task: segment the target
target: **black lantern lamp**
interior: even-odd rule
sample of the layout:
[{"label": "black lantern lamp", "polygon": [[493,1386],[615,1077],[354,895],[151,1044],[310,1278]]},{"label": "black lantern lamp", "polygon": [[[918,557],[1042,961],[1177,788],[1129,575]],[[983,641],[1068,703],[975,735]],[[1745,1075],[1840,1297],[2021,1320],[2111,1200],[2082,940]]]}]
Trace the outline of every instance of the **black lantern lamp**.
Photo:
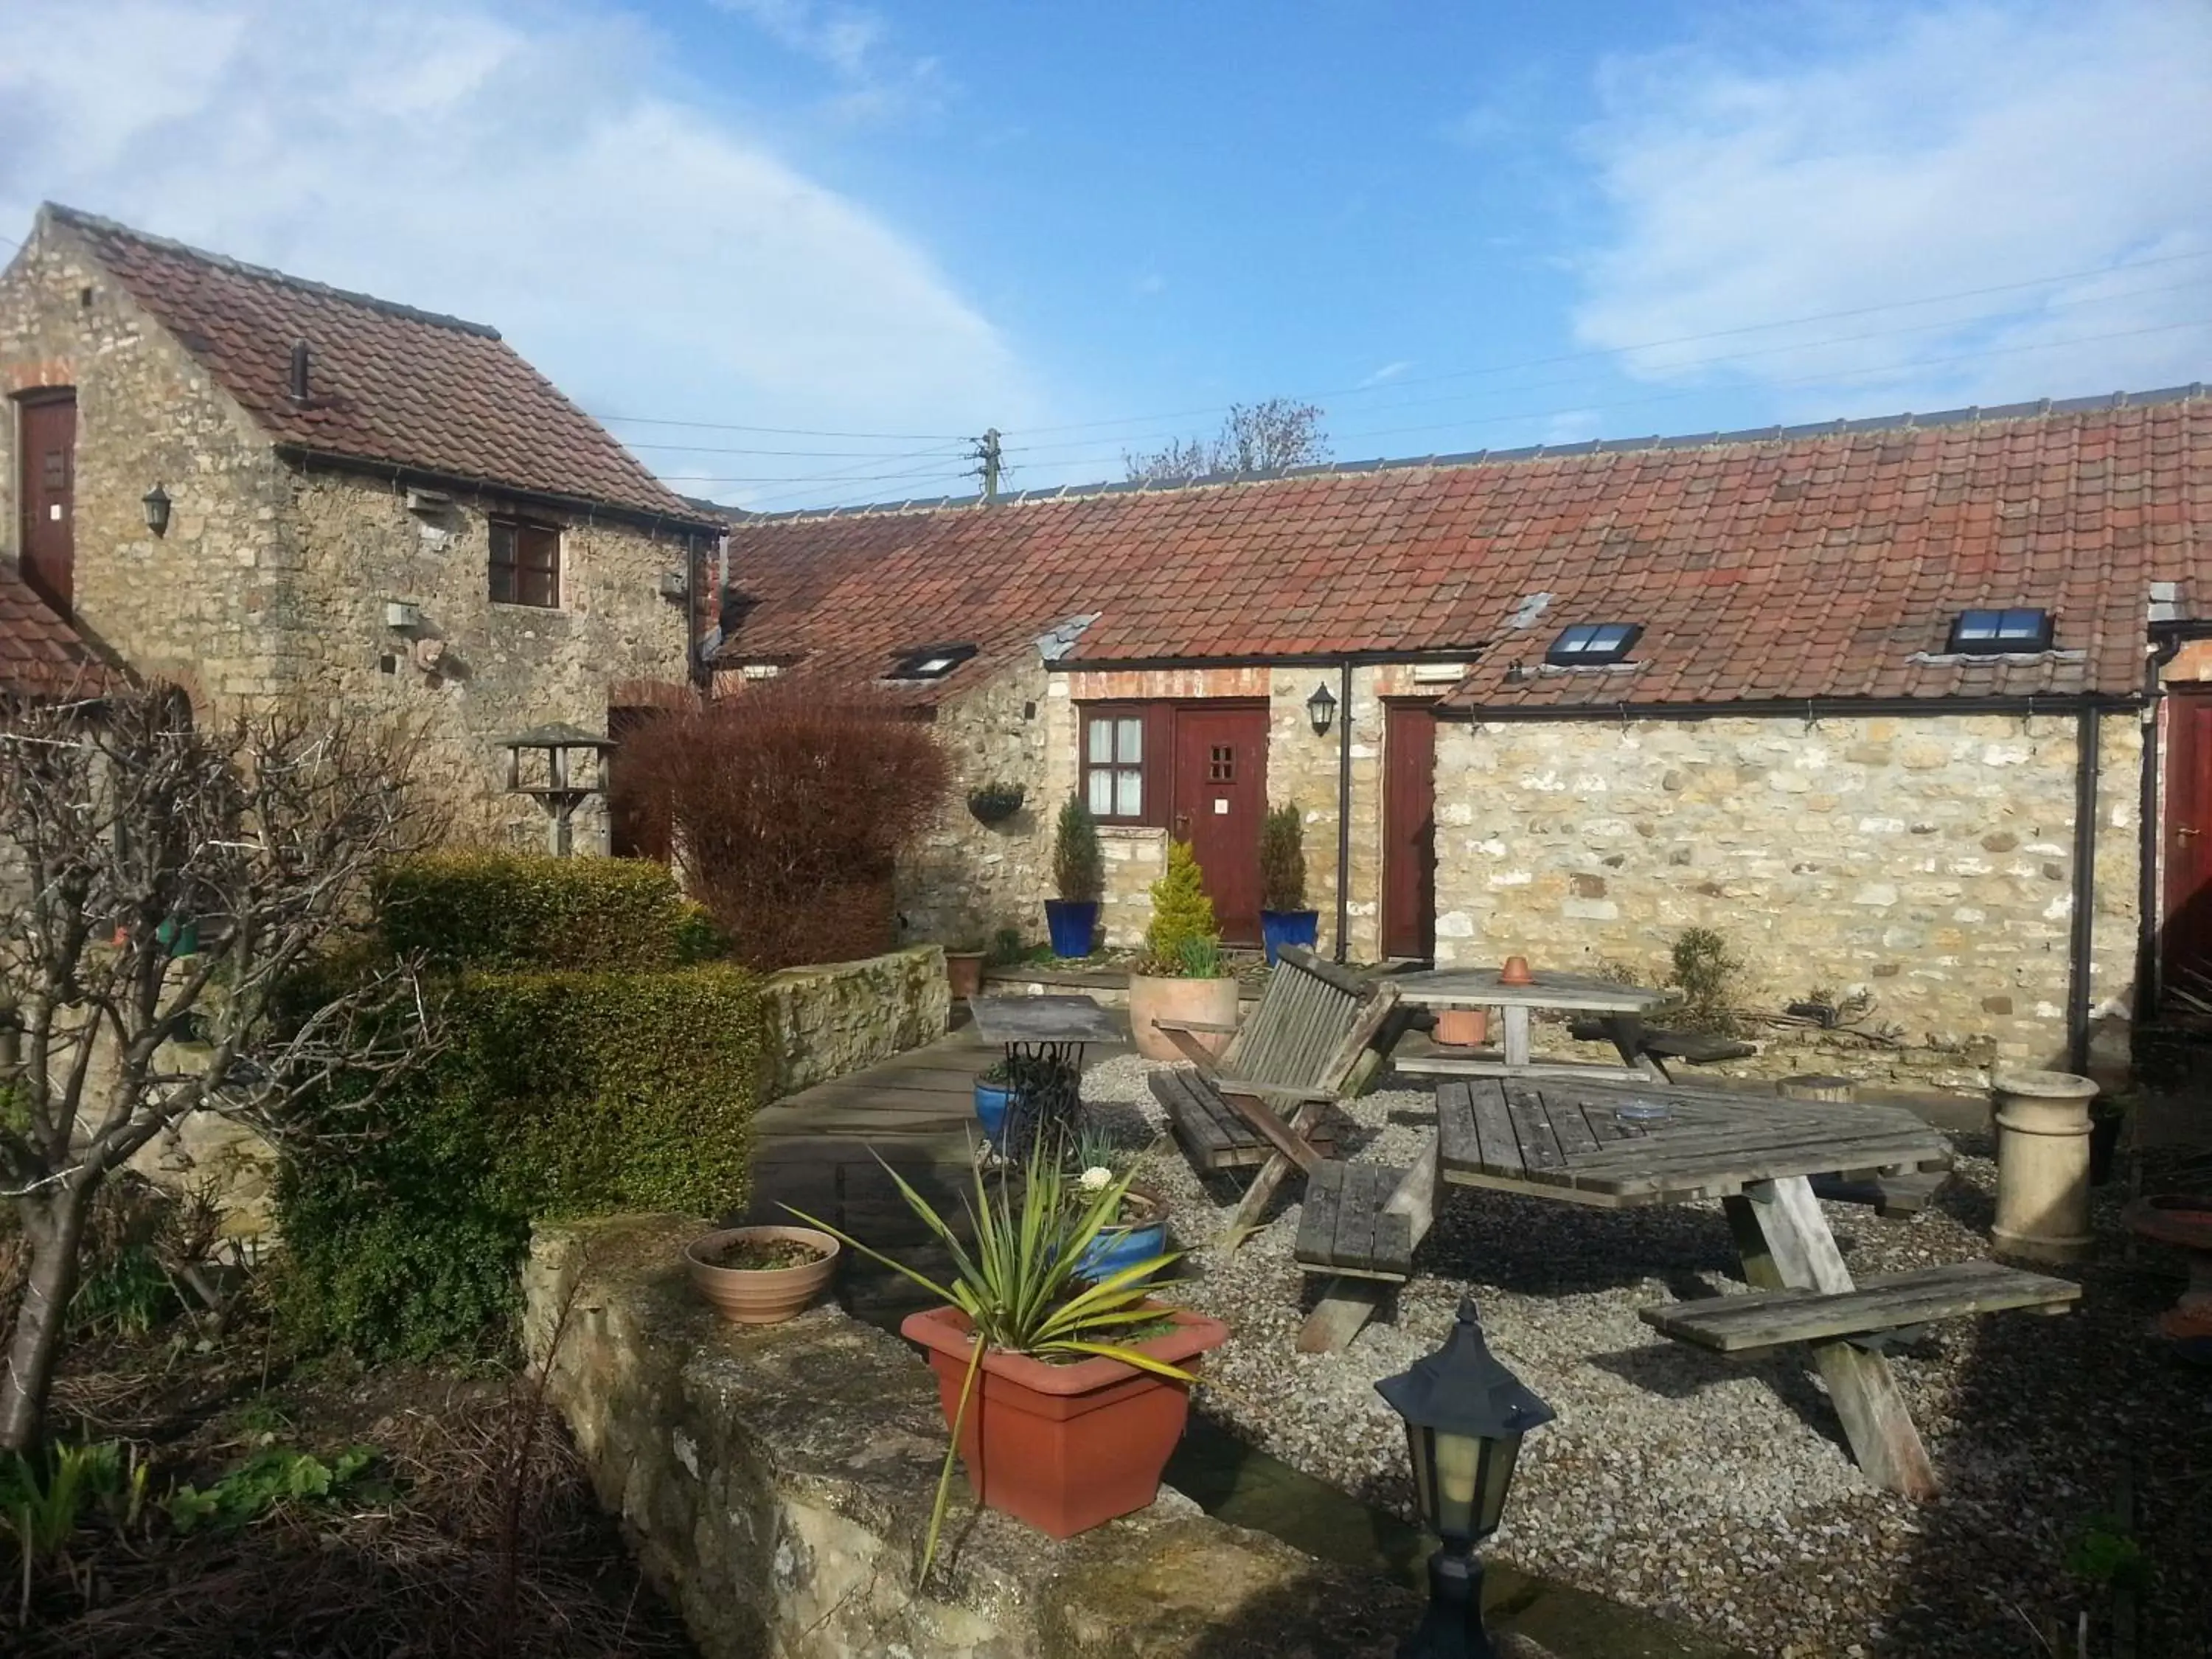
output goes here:
[{"label": "black lantern lamp", "polygon": [[1305,702],[1313,730],[1316,735],[1326,736],[1331,727],[1337,708],[1337,700],[1324,682],[1318,684],[1315,691]]},{"label": "black lantern lamp", "polygon": [[1443,1542],[1430,1563],[1431,1605],[1420,1627],[1398,1650],[1401,1659],[1493,1658],[1480,1617],[1481,1566],[1474,1547],[1498,1528],[1510,1490],[1522,1434],[1554,1419],[1555,1413],[1487,1350],[1472,1297],[1460,1304],[1455,1328],[1441,1349],[1416,1362],[1408,1370],[1376,1383],[1377,1391],[1406,1423],[1417,1498],[1423,1522]]},{"label": "black lantern lamp", "polygon": [[158,481],[142,498],[144,522],[150,532],[158,538],[165,535],[170,516],[171,499]]}]

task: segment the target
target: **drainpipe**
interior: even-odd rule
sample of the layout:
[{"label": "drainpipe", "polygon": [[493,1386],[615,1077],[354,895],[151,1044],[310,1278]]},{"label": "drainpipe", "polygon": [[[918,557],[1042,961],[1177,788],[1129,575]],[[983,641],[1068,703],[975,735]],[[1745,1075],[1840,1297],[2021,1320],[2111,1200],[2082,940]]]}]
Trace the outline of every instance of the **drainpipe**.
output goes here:
[{"label": "drainpipe", "polygon": [[1350,819],[1352,790],[1352,665],[1349,656],[1341,660],[1339,704],[1340,714],[1337,823],[1337,858],[1334,961],[1340,964],[1347,963],[1349,903]]},{"label": "drainpipe", "polygon": [[2073,886],[2068,1017],[2069,1068],[2076,1073],[2086,1073],[2089,1050],[2089,1014],[2094,935],[2094,874],[2100,730],[2099,711],[2093,706],[2083,706],[2077,714],[2077,763],[2073,852]]},{"label": "drainpipe", "polygon": [[2144,671],[2138,862],[2138,944],[2133,1018],[2139,1023],[2156,1014],[2159,1004],[2158,905],[2160,852],[2160,775],[2161,742],[2159,707],[2164,692],[2160,669],[2179,650],[2179,641],[2153,646],[2147,653]]}]

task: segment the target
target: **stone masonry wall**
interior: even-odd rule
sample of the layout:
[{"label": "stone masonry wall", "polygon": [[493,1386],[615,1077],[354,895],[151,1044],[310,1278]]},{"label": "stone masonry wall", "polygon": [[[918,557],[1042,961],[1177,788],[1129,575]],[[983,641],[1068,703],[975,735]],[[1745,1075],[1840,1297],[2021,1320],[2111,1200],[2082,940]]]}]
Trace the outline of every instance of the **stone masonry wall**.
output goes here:
[{"label": "stone masonry wall", "polygon": [[[1437,741],[1438,961],[1491,962],[1517,951],[1538,966],[1583,970],[1620,962],[1648,983],[1664,980],[1671,942],[1690,926],[1716,928],[1747,964],[1749,1001],[1769,1011],[1818,990],[1875,996],[1874,1022],[1895,1027],[1904,1048],[1976,1077],[1993,1063],[2064,1066],[2076,733],[2072,716],[1929,716],[1900,719],[1440,723]],[[2092,1012],[2097,1068],[2124,1072],[2136,946],[2140,725],[2132,714],[2102,723]],[[1884,1068],[1886,1051],[1869,1048],[1862,1073]]]}]

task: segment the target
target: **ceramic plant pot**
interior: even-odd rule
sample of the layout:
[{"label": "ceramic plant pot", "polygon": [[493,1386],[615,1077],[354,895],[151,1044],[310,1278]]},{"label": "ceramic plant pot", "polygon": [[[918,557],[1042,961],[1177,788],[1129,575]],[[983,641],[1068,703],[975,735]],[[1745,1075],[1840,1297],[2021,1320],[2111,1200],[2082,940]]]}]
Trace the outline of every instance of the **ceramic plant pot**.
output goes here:
[{"label": "ceramic plant pot", "polygon": [[2089,1218],[2090,1104],[2099,1086],[2088,1078],[2047,1070],[2000,1073],[1992,1078],[1998,1164],[1996,1214],[1990,1234],[2000,1253],[2057,1264],[2078,1261],[2089,1255],[2094,1243]]},{"label": "ceramic plant pot", "polygon": [[[1160,1476],[1188,1419],[1188,1386],[1104,1357],[1067,1365],[1048,1364],[1023,1354],[987,1352],[959,1435],[958,1449],[977,1500],[1061,1539],[1148,1506],[1157,1495]],[[948,1427],[957,1418],[973,1348],[969,1317],[957,1309],[941,1307],[910,1315],[901,1333],[923,1346],[939,1384],[942,1410]],[[1227,1326],[1194,1312],[1161,1308],[1177,1329],[1133,1346],[1148,1356],[1192,1371],[1199,1356],[1227,1340]]]},{"label": "ceramic plant pot", "polygon": [[1167,1205],[1157,1193],[1132,1186],[1125,1194],[1125,1222],[1103,1231],[1079,1255],[1074,1270],[1080,1277],[1096,1283],[1114,1273],[1160,1255],[1167,1250]]},{"label": "ceramic plant pot", "polygon": [[986,1082],[979,1078],[974,1085],[975,1111],[983,1138],[995,1146],[1000,1139],[1012,1093],[1010,1085]]},{"label": "ceramic plant pot", "polygon": [[1487,1041],[1488,1009],[1477,1008],[1444,1008],[1436,1011],[1433,1040],[1440,1045],[1454,1047],[1478,1047]]},{"label": "ceramic plant pot", "polygon": [[[815,1230],[796,1225],[765,1224],[720,1230],[707,1234],[686,1247],[686,1267],[694,1287],[727,1321],[747,1324],[775,1323],[793,1316],[825,1291],[834,1273],[840,1247],[836,1238]],[[823,1253],[815,1261],[785,1268],[747,1269],[716,1266],[713,1259],[720,1249],[744,1238],[763,1242],[791,1241],[810,1245]]]},{"label": "ceramic plant pot", "polygon": [[1054,956],[1062,959],[1085,957],[1091,953],[1100,906],[1096,901],[1045,900],[1051,947]]},{"label": "ceramic plant pot", "polygon": [[956,1003],[980,994],[985,953],[981,951],[963,951],[946,950],[945,957],[951,997]]},{"label": "ceramic plant pot", "polygon": [[[1146,1059],[1173,1060],[1188,1058],[1154,1024],[1157,1018],[1233,1026],[1238,1011],[1238,985],[1233,977],[1199,979],[1131,975],[1128,1008],[1133,1044]],[[1226,1047],[1231,1032],[1195,1034],[1194,1039],[1217,1055]]]},{"label": "ceramic plant pot", "polygon": [[1268,965],[1276,964],[1280,949],[1285,945],[1297,945],[1311,951],[1317,945],[1319,913],[1310,909],[1280,911],[1262,909],[1261,913],[1261,934]]}]

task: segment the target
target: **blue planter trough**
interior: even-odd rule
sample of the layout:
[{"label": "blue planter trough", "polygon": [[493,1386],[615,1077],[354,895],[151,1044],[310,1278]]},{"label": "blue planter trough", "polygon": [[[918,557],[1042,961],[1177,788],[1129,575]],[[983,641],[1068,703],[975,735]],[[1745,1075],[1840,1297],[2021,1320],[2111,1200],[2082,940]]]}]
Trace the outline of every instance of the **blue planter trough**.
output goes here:
[{"label": "blue planter trough", "polygon": [[1085,1248],[1077,1261],[1077,1276],[1094,1282],[1164,1253],[1168,1249],[1166,1205],[1155,1196],[1133,1188],[1129,1195],[1150,1206],[1151,1220],[1137,1224],[1103,1231]]},{"label": "blue planter trough", "polygon": [[1097,902],[1045,900],[1051,946],[1055,957],[1077,958],[1091,956],[1097,927],[1099,906]]},{"label": "blue planter trough", "polygon": [[1267,960],[1271,966],[1276,963],[1281,946],[1294,945],[1313,950],[1317,943],[1319,917],[1317,910],[1279,911],[1262,910],[1261,914],[1261,930]]}]

